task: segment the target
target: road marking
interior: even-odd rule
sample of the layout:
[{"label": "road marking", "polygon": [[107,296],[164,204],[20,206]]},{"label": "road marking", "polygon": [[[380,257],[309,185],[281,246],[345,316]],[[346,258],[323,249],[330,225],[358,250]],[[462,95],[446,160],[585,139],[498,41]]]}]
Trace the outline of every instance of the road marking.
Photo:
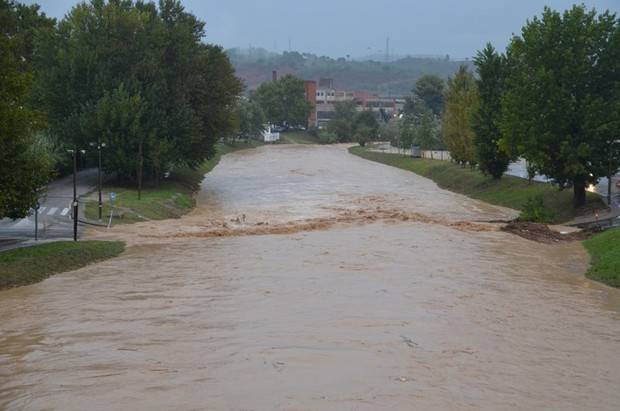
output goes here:
[{"label": "road marking", "polygon": [[61,213],[61,216],[66,216],[68,214],[69,210],[69,208],[65,208],[61,211],[60,215]]},{"label": "road marking", "polygon": [[48,211],[47,215],[51,215],[50,216],[55,214],[58,210],[58,208],[54,207],[53,207]]},{"label": "road marking", "polygon": [[47,207],[43,206],[44,207],[40,207],[38,211],[39,213],[40,214],[41,214],[45,211]]}]

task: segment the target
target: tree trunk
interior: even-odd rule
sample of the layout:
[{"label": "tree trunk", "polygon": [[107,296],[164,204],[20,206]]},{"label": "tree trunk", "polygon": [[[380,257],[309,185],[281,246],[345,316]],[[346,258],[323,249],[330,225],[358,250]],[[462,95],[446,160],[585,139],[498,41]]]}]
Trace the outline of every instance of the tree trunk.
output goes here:
[{"label": "tree trunk", "polygon": [[575,208],[583,206],[586,204],[586,187],[585,178],[581,177],[576,177],[573,183],[574,197],[574,206]]},{"label": "tree trunk", "polygon": [[142,181],[143,167],[143,163],[142,142],[140,142],[139,144],[139,148],[138,157],[139,155],[138,164],[137,176],[138,182],[138,200],[141,200]]}]

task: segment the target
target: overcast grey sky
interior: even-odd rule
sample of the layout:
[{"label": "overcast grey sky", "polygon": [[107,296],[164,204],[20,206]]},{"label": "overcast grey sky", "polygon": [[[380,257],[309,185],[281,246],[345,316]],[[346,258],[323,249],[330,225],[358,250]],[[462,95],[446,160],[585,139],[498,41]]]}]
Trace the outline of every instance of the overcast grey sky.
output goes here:
[{"label": "overcast grey sky", "polygon": [[[512,32],[517,34],[526,19],[541,13],[545,5],[562,11],[577,2],[566,0],[389,0],[385,2],[372,0],[184,0],[183,4],[207,23],[207,41],[229,47],[262,47],[277,51],[288,50],[290,41],[292,50],[339,57],[347,55],[362,56],[374,53],[384,53],[386,38],[390,37],[390,48],[393,54],[415,54],[450,55],[454,58],[470,57],[488,41],[503,50]],[[39,3],[48,15],[61,18],[78,0],[26,0],[27,3]],[[586,6],[620,13],[620,0],[584,0]]]}]

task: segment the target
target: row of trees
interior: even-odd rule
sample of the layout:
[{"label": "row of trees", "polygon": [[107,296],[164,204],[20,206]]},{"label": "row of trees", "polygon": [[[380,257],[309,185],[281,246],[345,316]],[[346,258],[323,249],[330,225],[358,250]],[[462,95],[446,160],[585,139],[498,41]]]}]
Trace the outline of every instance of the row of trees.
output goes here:
[{"label": "row of trees", "polygon": [[440,77],[433,75],[424,75],[417,80],[411,96],[407,98],[403,111],[399,117],[391,120],[381,126],[380,134],[382,139],[390,141],[392,145],[404,150],[417,146],[423,149],[440,149],[444,147],[443,141],[441,137],[441,121],[446,102],[444,93],[445,83]]},{"label": "row of trees", "polygon": [[620,21],[615,14],[607,12],[599,14],[582,6],[576,6],[562,14],[546,7],[541,17],[535,17],[524,26],[520,36],[514,36],[504,54],[497,52],[489,43],[474,59],[477,78],[464,67],[449,81],[446,93],[446,107],[443,119],[443,138],[454,159],[462,163],[477,164],[482,172],[498,179],[502,176],[511,160],[522,157],[530,164],[530,172],[539,172],[553,179],[561,189],[573,187],[575,206],[582,206],[586,200],[585,192],[587,185],[597,182],[600,177],[614,175],[620,166],[620,66]]},{"label": "row of trees", "polygon": [[303,80],[291,75],[286,75],[274,81],[266,82],[262,84],[248,95],[240,98],[237,103],[235,113],[235,120],[238,124],[238,133],[234,136],[245,139],[252,138],[260,138],[267,124],[285,127],[293,127],[306,126],[309,113],[312,108],[305,95],[305,84]]},{"label": "row of trees", "polygon": [[318,131],[318,136],[320,141],[326,143],[346,142],[355,141],[363,145],[372,140],[377,136],[379,129],[379,124],[373,112],[368,110],[361,111],[357,111],[357,105],[356,101],[342,101],[334,104],[334,110],[333,115],[327,125],[326,129]]},{"label": "row of trees", "polygon": [[44,116],[32,105],[31,94],[34,80],[33,57],[35,33],[51,30],[55,23],[39,13],[37,6],[27,6],[4,0],[0,0],[0,180],[0,217],[18,218],[24,216],[28,209],[37,201],[38,191],[47,181],[51,167],[51,160],[40,143],[40,139],[37,133],[44,125]]},{"label": "row of trees", "polygon": [[14,181],[1,181],[0,216],[19,217],[25,215],[36,200],[36,191],[49,175],[49,167],[42,167],[40,157],[32,154],[36,147],[33,140],[38,135],[46,135],[54,151],[66,154],[67,149],[88,147],[91,142],[107,144],[104,168],[124,181],[135,181],[140,188],[145,177],[156,181],[173,165],[196,166],[215,154],[214,143],[221,137],[235,133],[240,124],[235,112],[242,85],[221,47],[203,43],[205,25],[176,0],[161,0],[157,3],[128,0],[94,0],[77,4],[59,23],[47,18],[34,6],[27,7],[10,0],[0,0],[2,24],[2,74],[0,78],[2,95],[1,176],[13,176]]}]

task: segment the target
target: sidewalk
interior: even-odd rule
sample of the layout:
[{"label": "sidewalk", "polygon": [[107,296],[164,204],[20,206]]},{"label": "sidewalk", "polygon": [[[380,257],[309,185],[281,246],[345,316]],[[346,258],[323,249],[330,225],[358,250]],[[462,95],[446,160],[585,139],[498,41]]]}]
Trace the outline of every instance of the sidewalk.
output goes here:
[{"label": "sidewalk", "polygon": [[[620,176],[614,176],[611,181],[612,187],[610,207],[606,210],[599,210],[591,214],[578,217],[567,223],[565,225],[578,226],[582,228],[588,228],[598,226],[606,227],[611,226],[620,226],[620,190],[616,184],[620,180]],[[607,200],[607,197],[602,195],[602,199],[606,204]]]}]

